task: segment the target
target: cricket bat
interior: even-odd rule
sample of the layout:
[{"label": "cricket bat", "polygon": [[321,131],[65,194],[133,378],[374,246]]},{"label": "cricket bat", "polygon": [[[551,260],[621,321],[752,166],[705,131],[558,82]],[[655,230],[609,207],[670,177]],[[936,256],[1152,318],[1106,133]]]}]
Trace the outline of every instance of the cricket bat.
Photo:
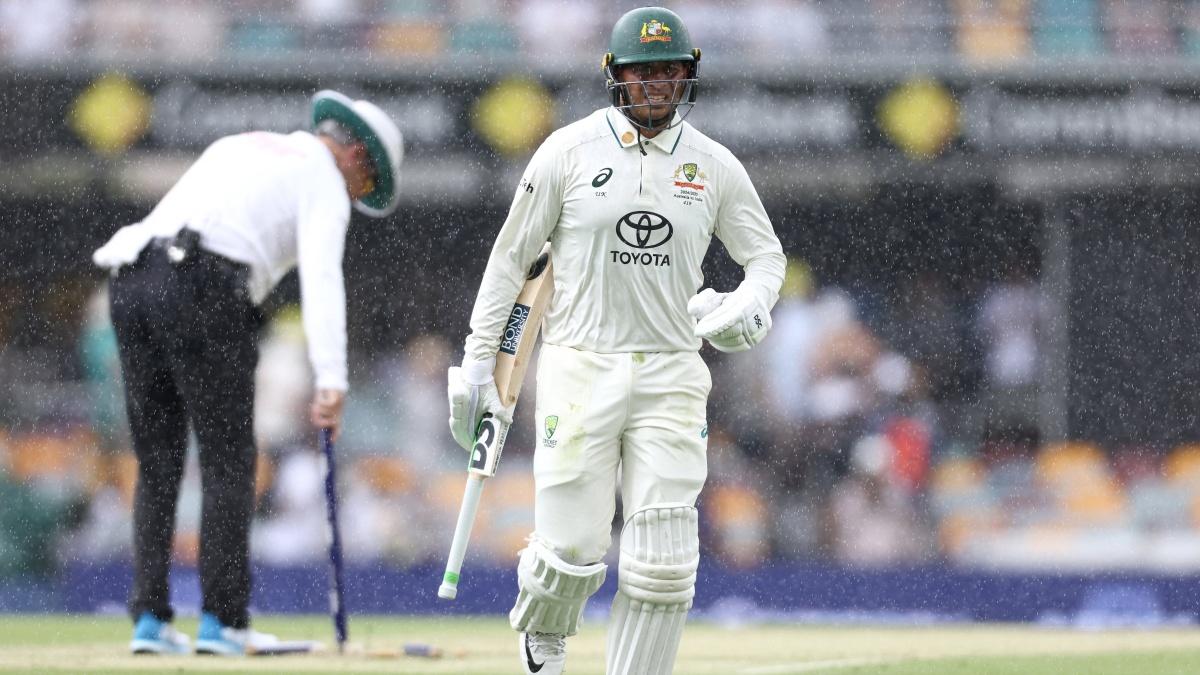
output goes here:
[{"label": "cricket bat", "polygon": [[[553,271],[548,242],[527,274],[527,279],[512,308],[499,344],[493,376],[502,403],[507,407],[515,404],[538,337],[542,318],[553,294]],[[440,599],[456,599],[461,568],[478,507],[484,481],[495,474],[509,428],[508,424],[489,414],[484,415],[479,425],[469,461],[467,482],[442,582],[438,591]]]}]

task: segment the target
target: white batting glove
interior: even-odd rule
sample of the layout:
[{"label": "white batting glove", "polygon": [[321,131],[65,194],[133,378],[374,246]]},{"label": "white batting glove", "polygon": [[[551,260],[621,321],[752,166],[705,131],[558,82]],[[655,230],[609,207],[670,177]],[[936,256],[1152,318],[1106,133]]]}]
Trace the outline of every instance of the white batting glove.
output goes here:
[{"label": "white batting glove", "polygon": [[698,321],[693,331],[696,336],[705,339],[715,348],[723,352],[736,352],[748,350],[760,342],[772,326],[768,303],[754,286],[743,283],[735,291],[728,293],[719,293],[710,288],[702,290],[688,302],[688,311]]},{"label": "white batting glove", "polygon": [[[688,311],[695,321],[699,322],[720,307],[729,293],[721,293],[707,287],[689,300]],[[720,334],[709,336],[702,336],[697,332],[697,337],[705,337],[713,347],[723,352],[732,352],[743,351],[749,348],[745,343],[740,331],[736,331],[731,329]]]},{"label": "white batting glove", "polygon": [[687,310],[693,318],[697,322],[715,310],[721,305],[728,293],[720,293],[711,288],[705,288],[691,298],[688,303]]},{"label": "white batting glove", "polygon": [[495,357],[484,361],[476,361],[465,358],[461,367],[455,366],[448,369],[447,382],[448,399],[450,412],[449,424],[452,435],[457,443],[466,450],[470,451],[474,444],[476,431],[484,414],[489,412],[509,425],[512,421],[512,408],[502,405],[492,374],[495,364]]}]

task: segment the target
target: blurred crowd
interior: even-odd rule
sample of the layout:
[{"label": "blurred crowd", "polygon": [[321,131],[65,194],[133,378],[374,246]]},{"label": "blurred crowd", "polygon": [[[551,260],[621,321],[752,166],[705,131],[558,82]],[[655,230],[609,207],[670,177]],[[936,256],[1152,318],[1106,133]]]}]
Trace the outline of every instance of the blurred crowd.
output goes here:
[{"label": "blurred crowd", "polygon": [[[603,33],[617,16],[637,3],[626,0],[601,4],[590,0],[129,0],[0,0],[0,48],[10,61],[21,61],[86,56],[164,61],[324,51],[389,58],[499,57],[558,58],[570,64],[592,61],[603,49]],[[663,1],[686,18],[694,40],[712,53],[770,65],[806,57],[883,57],[960,58],[970,61],[999,61],[1041,58],[1145,57],[1189,57],[1200,54],[1200,3],[1193,0],[751,0],[743,2],[722,0]]]},{"label": "blurred crowd", "polygon": [[[805,261],[793,259],[768,340],[748,354],[726,355],[704,350],[716,383],[710,407],[710,480],[701,498],[702,542],[709,554],[730,565],[751,567],[772,559],[829,558],[858,566],[943,560],[973,565],[1200,568],[1200,448],[1110,448],[1042,440],[1045,342],[1051,316],[1036,271],[1016,267],[968,293],[937,272],[915,272],[876,294],[817,278]],[[474,55],[592,63],[610,21],[635,3],[582,0],[0,0],[0,51],[9,62],[94,56],[165,61],[327,50],[345,55],[434,59]],[[115,345],[102,290],[92,291],[90,279],[75,277],[36,297],[14,281],[0,291],[0,559],[0,575],[49,571],[64,560],[120,560],[128,558],[135,463],[129,451]],[[941,56],[983,61],[1041,58],[1164,57],[1200,55],[1200,0],[763,0],[740,2],[663,2],[684,14],[696,41],[710,51],[768,65],[799,57]],[[402,345],[362,348],[351,355],[352,389],[340,451],[346,556],[353,561],[385,560],[399,565],[442,559],[462,494],[466,458],[446,430],[445,370],[459,360],[461,335],[408,332]],[[324,555],[324,468],[305,415],[311,383],[298,311],[277,306],[263,338],[257,391],[258,503],[252,550],[261,562],[283,565],[320,561]],[[532,527],[533,405],[522,405],[497,478],[491,479],[473,536],[472,549],[507,563]],[[194,456],[181,497],[177,560],[196,560],[200,493]],[[79,298],[91,295],[86,312],[78,314]],[[461,302],[450,289],[438,301]],[[74,360],[63,344],[78,344]]]},{"label": "blurred crowd", "polygon": [[[965,310],[936,278],[914,277],[884,309],[871,309],[847,289],[819,282],[803,260],[792,259],[769,339],[752,352],[728,356],[706,349],[716,385],[710,407],[710,478],[701,500],[703,546],[728,565],[752,567],[774,559],[831,559],[858,566],[948,560],[965,564],[1151,565],[1178,568],[1200,565],[1200,448],[1106,450],[1085,444],[1043,444],[1037,435],[1042,328],[1049,319],[1036,278],[1016,273],[993,284]],[[0,493],[6,505],[0,520],[0,574],[52,570],[60,561],[108,561],[128,558],[135,463],[129,451],[115,345],[102,286],[94,292],[78,334],[79,388],[38,401],[38,390],[13,387],[0,405]],[[446,431],[445,369],[460,359],[458,337],[426,333],[391,351],[355,354],[345,431],[338,444],[347,557],[403,565],[442,559],[461,496],[466,458]],[[283,305],[263,333],[257,392],[258,508],[253,534],[253,554],[263,563],[285,565],[319,562],[325,556],[323,462],[305,415],[312,383],[298,309]],[[534,441],[533,405],[519,406],[499,476],[489,481],[472,548],[500,562],[510,559],[532,527],[531,449]],[[180,560],[196,560],[200,493],[193,449],[182,495],[176,547]],[[21,351],[11,347],[0,352],[0,369],[13,370]],[[973,369],[980,375],[965,389],[961,372]]]}]

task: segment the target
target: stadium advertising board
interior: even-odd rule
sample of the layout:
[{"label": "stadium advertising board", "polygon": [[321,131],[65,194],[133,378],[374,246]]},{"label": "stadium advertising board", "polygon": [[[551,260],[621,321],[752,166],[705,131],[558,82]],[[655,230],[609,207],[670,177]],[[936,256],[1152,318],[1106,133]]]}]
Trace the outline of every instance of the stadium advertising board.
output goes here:
[{"label": "stadium advertising board", "polygon": [[[1101,84],[914,76],[871,80],[806,79],[748,82],[730,78],[707,79],[692,121],[741,155],[790,159],[894,151],[922,160],[952,159],[964,155],[1057,154],[1193,153],[1200,145],[1200,103],[1193,88],[1162,80]],[[500,153],[499,162],[522,164],[541,136],[506,147],[481,130],[480,115],[510,116],[519,123],[531,108],[545,117],[547,130],[605,104],[602,84],[590,76],[534,78],[532,87],[544,90],[545,98],[522,94],[496,108],[481,112],[479,101],[521,74],[480,80],[436,73],[409,73],[374,79],[340,76],[333,81],[306,77],[231,75],[216,77],[200,73],[126,74],[117,71],[7,73],[0,74],[8,90],[26,94],[0,112],[0,131],[9,158],[94,149],[113,155],[129,151],[195,151],[221,135],[250,129],[289,130],[303,126],[309,94],[326,85],[368,97],[400,120],[416,165],[434,155]],[[720,105],[703,106],[705,100],[720,100]],[[118,137],[106,145],[98,137]]]}]

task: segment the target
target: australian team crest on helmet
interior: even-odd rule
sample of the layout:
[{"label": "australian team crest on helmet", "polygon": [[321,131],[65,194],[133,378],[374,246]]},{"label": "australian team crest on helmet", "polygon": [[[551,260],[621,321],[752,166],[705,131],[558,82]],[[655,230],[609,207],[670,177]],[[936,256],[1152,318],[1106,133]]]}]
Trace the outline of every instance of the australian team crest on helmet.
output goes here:
[{"label": "australian team crest on helmet", "polygon": [[671,28],[657,19],[653,19],[644,23],[641,29],[640,38],[641,43],[658,42],[671,42]]}]

